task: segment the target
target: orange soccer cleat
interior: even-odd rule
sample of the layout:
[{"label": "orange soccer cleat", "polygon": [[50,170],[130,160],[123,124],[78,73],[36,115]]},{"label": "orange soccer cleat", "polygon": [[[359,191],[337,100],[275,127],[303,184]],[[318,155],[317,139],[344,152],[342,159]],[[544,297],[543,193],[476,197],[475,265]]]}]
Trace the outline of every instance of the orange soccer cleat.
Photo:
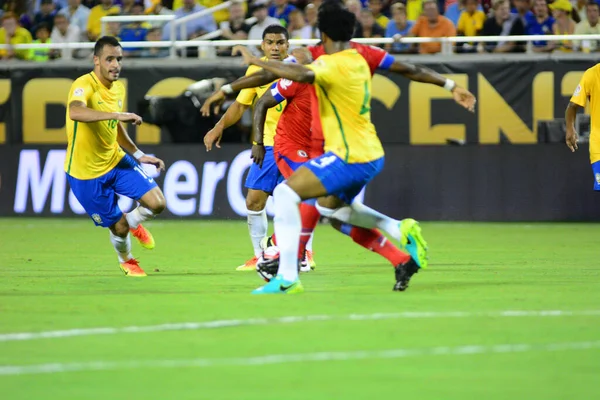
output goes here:
[{"label": "orange soccer cleat", "polygon": [[155,248],[155,242],[153,237],[151,233],[145,228],[141,224],[140,223],[136,229],[130,228],[131,234],[138,240],[142,247],[151,250]]},{"label": "orange soccer cleat", "polygon": [[139,266],[139,262],[133,257],[124,263],[120,263],[120,269],[124,272],[126,276],[137,277],[146,277],[147,275],[143,269]]},{"label": "orange soccer cleat", "polygon": [[258,260],[258,259],[255,255],[254,257],[250,259],[243,264],[237,267],[236,270],[239,271],[255,271]]}]

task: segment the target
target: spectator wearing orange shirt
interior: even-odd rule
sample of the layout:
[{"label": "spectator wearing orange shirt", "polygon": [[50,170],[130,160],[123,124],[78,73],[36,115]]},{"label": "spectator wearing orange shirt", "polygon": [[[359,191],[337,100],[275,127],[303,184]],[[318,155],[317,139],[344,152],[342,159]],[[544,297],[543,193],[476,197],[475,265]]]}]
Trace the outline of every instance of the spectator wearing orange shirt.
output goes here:
[{"label": "spectator wearing orange shirt", "polygon": [[[438,5],[436,0],[426,0],[423,4],[423,16],[419,17],[416,23],[411,30],[411,36],[420,37],[451,37],[456,36],[456,29],[454,25],[450,20],[439,13]],[[424,54],[433,54],[441,52],[441,42],[432,42],[430,43],[421,43],[419,49],[419,53]]]}]

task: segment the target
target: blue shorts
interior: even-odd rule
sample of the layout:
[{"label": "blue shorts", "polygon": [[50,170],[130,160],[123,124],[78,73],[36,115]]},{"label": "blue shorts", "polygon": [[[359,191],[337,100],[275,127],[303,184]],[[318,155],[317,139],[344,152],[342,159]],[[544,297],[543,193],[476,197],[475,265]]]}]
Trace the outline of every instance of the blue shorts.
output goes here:
[{"label": "blue shorts", "polygon": [[594,186],[594,190],[596,191],[600,191],[600,161],[598,161],[592,164],[591,164],[594,175],[594,181],[595,179]]},{"label": "blue shorts", "polygon": [[304,164],[309,169],[314,173],[321,182],[327,191],[327,195],[334,195],[346,203],[351,204],[355,197],[359,194],[366,184],[374,178],[383,169],[384,163],[384,156],[378,159],[367,163],[354,163],[350,164],[345,162],[339,157],[332,152],[328,152]]},{"label": "blue shorts", "polygon": [[68,180],[74,195],[97,226],[110,227],[121,219],[123,213],[118,206],[118,194],[137,200],[157,185],[153,178],[148,177],[132,156],[127,154],[112,170],[97,178],[86,180],[77,179],[67,174]]},{"label": "blue shorts", "polygon": [[249,189],[258,190],[271,194],[277,185],[278,184],[283,181],[283,177],[279,170],[275,160],[273,148],[272,146],[265,146],[265,155],[262,167],[256,164],[252,164],[245,182],[245,187]]}]

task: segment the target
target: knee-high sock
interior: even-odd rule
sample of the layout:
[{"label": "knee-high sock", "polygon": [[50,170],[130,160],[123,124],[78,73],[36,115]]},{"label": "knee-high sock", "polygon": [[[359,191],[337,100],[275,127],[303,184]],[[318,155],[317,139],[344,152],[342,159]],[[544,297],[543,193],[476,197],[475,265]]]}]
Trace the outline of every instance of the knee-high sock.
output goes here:
[{"label": "knee-high sock", "polygon": [[374,229],[368,229],[354,226],[347,224],[333,224],[333,226],[341,232],[351,237],[354,242],[369,250],[374,252],[384,257],[394,266],[406,263],[411,258],[408,254],[401,251],[382,234],[378,231]]},{"label": "knee-high sock", "polygon": [[352,225],[369,229],[373,228],[377,228],[382,230],[397,240],[401,240],[400,229],[400,221],[392,218],[377,211],[359,202],[355,201],[349,206],[345,206],[335,210],[331,217],[338,220]]},{"label": "knee-high sock", "polygon": [[300,197],[286,184],[284,183],[277,186],[273,193],[274,197],[274,207],[275,215],[274,222],[275,232],[277,236],[277,243],[280,250],[280,262],[278,274],[288,281],[295,281],[298,277],[298,253],[302,223],[299,207],[300,201]]},{"label": "knee-high sock", "polygon": [[249,232],[255,256],[260,258],[262,251],[260,244],[262,239],[266,237],[268,228],[268,224],[267,215],[265,209],[259,211],[247,210],[247,219]]},{"label": "knee-high sock", "polygon": [[311,240],[315,228],[318,223],[320,216],[320,214],[316,208],[315,205],[307,202],[300,203],[300,211],[302,227],[300,239],[300,244],[298,250],[298,258],[303,260],[305,250],[308,248],[308,244]]},{"label": "knee-high sock", "polygon": [[131,242],[129,233],[125,238],[117,236],[110,232],[110,239],[112,244],[114,248],[117,253],[120,263],[123,263],[134,257],[131,254]]},{"label": "knee-high sock", "polygon": [[126,218],[128,223],[131,228],[136,229],[140,223],[153,219],[155,215],[151,210],[140,205],[138,207],[129,213],[126,214]]}]

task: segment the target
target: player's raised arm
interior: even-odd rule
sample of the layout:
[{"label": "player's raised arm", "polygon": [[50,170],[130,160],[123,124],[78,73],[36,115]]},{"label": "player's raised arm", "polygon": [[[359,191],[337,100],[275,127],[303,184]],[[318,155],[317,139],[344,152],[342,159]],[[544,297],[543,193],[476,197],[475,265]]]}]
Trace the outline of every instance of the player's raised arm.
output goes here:
[{"label": "player's raised arm", "polygon": [[205,101],[200,110],[202,115],[206,117],[210,116],[211,107],[215,107],[214,113],[216,114],[218,109],[217,107],[221,105],[227,96],[240,91],[244,89],[257,87],[266,85],[277,79],[275,75],[268,71],[262,70],[247,76],[242,77],[231,83],[223,86],[218,90],[216,91]]},{"label": "player's raised arm", "polygon": [[235,101],[227,110],[225,113],[217,123],[214,128],[207,133],[204,138],[204,142],[207,151],[211,151],[214,144],[218,148],[220,148],[220,143],[224,130],[238,122],[241,118],[243,114],[248,108],[250,106]]},{"label": "player's raised arm", "polygon": [[273,73],[278,77],[289,79],[293,81],[305,83],[313,83],[315,79],[315,73],[304,66],[292,63],[286,63],[274,60],[264,61],[256,57],[244,46],[235,46],[233,50],[233,54],[241,54],[246,64],[251,65],[255,65]]},{"label": "player's raised arm", "polygon": [[403,62],[395,60],[389,67],[390,71],[404,76],[413,81],[432,84],[445,88],[451,91],[456,102],[472,112],[474,111],[476,100],[475,96],[467,90],[457,85],[455,82],[444,77],[440,74],[426,67]]},{"label": "player's raised arm", "polygon": [[264,129],[267,113],[269,109],[284,101],[284,98],[276,99],[273,95],[271,90],[267,90],[263,96],[259,99],[254,108],[253,125],[253,144],[251,156],[255,164],[258,164],[262,169],[262,166],[265,154],[264,141]]}]

